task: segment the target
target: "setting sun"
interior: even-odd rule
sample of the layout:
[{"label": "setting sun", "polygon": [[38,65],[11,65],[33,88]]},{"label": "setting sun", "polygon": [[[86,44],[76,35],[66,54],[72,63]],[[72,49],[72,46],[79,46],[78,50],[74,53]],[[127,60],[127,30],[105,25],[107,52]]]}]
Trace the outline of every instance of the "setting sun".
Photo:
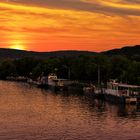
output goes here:
[{"label": "setting sun", "polygon": [[25,50],[25,47],[24,46],[19,44],[18,46],[18,44],[16,45],[11,46],[11,49],[21,50]]},{"label": "setting sun", "polygon": [[26,50],[25,46],[20,42],[14,42],[10,47],[11,49],[22,50]]}]

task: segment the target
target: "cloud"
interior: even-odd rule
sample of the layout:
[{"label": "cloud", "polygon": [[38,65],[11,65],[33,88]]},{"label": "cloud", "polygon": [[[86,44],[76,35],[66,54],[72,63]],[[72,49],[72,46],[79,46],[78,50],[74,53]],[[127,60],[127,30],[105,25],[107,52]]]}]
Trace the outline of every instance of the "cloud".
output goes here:
[{"label": "cloud", "polygon": [[[53,6],[57,3],[44,7],[45,6],[34,6],[30,2],[30,5],[26,3],[25,5],[21,4],[11,3],[4,3],[0,2],[0,32],[1,36],[0,41],[0,45],[9,46],[5,44],[11,44],[16,41],[21,42],[30,46],[31,50],[39,50],[44,51],[42,50],[71,49],[76,49],[97,50],[95,51],[110,49],[110,48],[132,44],[133,43],[138,44],[140,35],[139,36],[140,30],[140,18],[139,16],[120,14],[122,13],[113,14],[118,11],[115,11],[109,15],[109,10],[106,15],[105,8],[99,11],[93,12],[90,10],[78,10],[78,8],[69,8],[73,6],[73,5],[67,8],[63,4],[63,8],[60,8],[60,6]],[[98,6],[112,4],[111,0],[97,0],[93,1],[85,1],[94,8],[94,4],[91,2],[98,2]],[[123,5],[122,1],[116,1],[112,2],[117,6],[119,4]],[[77,0],[73,1],[74,2],[86,3],[85,2]],[[125,5],[132,5],[126,1],[125,1]],[[72,3],[72,0],[63,0],[66,1]],[[50,47],[46,49],[46,46]],[[118,10],[116,7],[115,10]]]},{"label": "cloud", "polygon": [[140,1],[138,0],[45,0],[47,1],[43,0],[11,0],[11,2],[21,3],[35,5],[39,5],[41,6],[53,8],[68,9],[80,10],[93,12],[97,12],[111,14],[128,15],[135,15],[139,16],[140,14]]},{"label": "cloud", "polygon": [[130,2],[129,0],[82,0],[83,2],[92,4],[93,5],[97,5],[95,6],[99,8],[98,10],[106,13],[124,15],[135,15],[140,16],[140,2],[139,2],[135,0]]}]

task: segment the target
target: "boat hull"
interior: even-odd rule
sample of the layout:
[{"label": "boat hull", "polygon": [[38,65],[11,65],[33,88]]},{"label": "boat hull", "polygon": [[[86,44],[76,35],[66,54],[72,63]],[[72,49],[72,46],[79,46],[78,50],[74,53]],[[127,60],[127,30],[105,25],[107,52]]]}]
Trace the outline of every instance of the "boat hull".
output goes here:
[{"label": "boat hull", "polygon": [[90,98],[94,98],[104,100],[105,98],[103,93],[97,93],[99,94],[92,92],[84,92],[84,95]]},{"label": "boat hull", "polygon": [[67,91],[68,89],[68,87],[66,86],[56,86],[48,85],[48,89],[55,91]]},{"label": "boat hull", "polygon": [[36,86],[39,88],[41,88],[48,89],[48,85],[46,84],[40,84]]},{"label": "boat hull", "polygon": [[120,103],[125,104],[125,98],[122,96],[116,96],[109,94],[104,94],[104,96],[105,100],[113,103]]},{"label": "boat hull", "polygon": [[126,104],[135,105],[140,103],[139,100],[140,102],[140,98],[138,97],[132,96],[128,97],[122,96],[116,96],[109,94],[104,94],[105,100],[108,101],[112,102],[113,103]]}]

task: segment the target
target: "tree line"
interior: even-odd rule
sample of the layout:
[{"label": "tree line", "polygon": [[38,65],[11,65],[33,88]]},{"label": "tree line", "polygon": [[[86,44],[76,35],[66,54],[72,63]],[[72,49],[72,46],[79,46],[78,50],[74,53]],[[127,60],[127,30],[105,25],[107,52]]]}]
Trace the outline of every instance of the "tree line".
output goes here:
[{"label": "tree line", "polygon": [[49,58],[45,60],[32,58],[28,57],[19,59],[11,60],[1,60],[0,63],[0,79],[6,79],[7,76],[22,76],[31,78],[35,80],[41,75],[45,75],[46,76],[51,73],[55,73],[57,74],[59,78],[69,78],[72,80],[74,80],[93,81],[97,83],[98,79],[98,73],[100,69],[100,73],[101,81],[102,82],[106,83],[109,79],[116,79],[120,82],[140,85],[140,61],[132,60],[126,57],[117,55],[115,56],[109,56],[101,54],[93,56],[90,56],[82,55],[78,57],[74,58],[61,57],[57,57]]}]

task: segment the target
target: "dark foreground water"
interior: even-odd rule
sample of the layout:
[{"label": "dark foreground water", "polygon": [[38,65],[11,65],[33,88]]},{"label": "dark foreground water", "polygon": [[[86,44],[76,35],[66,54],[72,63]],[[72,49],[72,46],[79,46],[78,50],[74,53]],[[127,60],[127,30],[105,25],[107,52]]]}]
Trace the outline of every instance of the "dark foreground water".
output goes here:
[{"label": "dark foreground water", "polygon": [[30,86],[24,83],[6,82],[0,80],[0,140],[140,140],[140,111],[137,106],[132,106],[120,107],[106,103],[96,100],[88,99],[83,96],[80,96],[72,94],[63,94],[61,93],[57,94],[52,92],[39,89]]}]

